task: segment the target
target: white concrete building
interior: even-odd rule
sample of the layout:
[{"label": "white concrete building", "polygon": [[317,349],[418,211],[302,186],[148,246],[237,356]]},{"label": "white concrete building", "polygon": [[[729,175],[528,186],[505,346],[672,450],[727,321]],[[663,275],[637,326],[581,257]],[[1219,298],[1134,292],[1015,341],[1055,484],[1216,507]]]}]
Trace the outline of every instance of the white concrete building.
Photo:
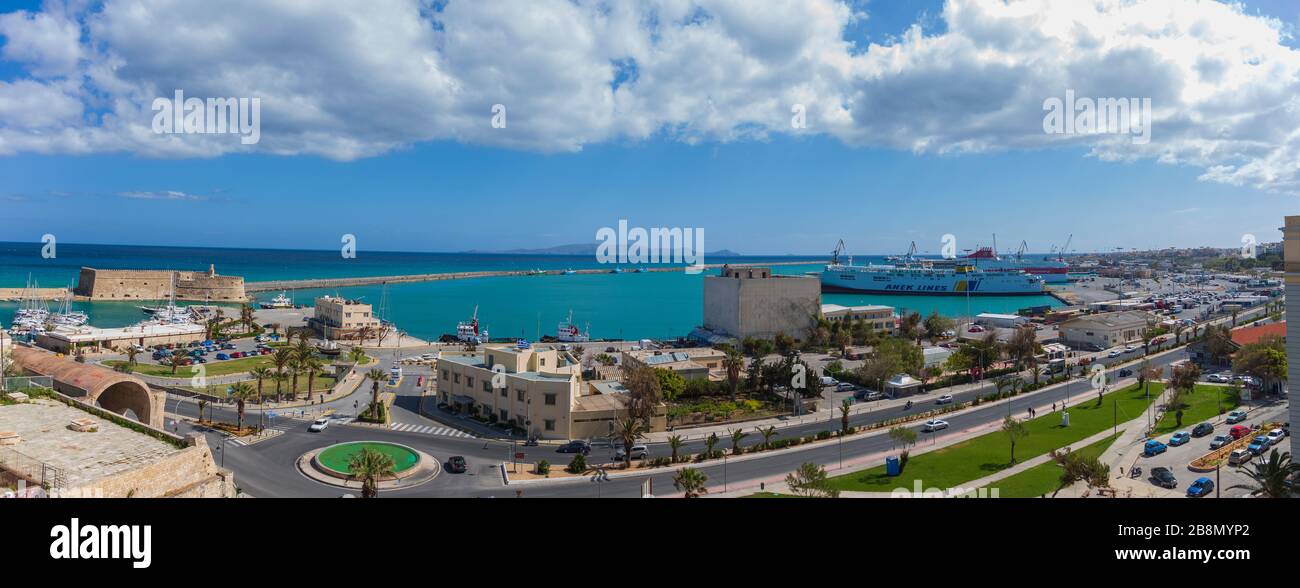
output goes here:
[{"label": "white concrete building", "polygon": [[1153,324],[1153,315],[1140,311],[1124,311],[1118,312],[1084,315],[1060,323],[1059,328],[1061,339],[1070,346],[1086,348],[1094,347],[1103,349],[1139,340],[1144,332]]},{"label": "white concrete building", "polygon": [[820,312],[821,282],[817,277],[774,275],[768,267],[738,267],[724,266],[719,276],[705,276],[704,281],[704,328],[713,333],[729,335],[741,339],[748,337],[770,339],[780,332],[800,340],[806,338]]},{"label": "white concrete building", "polygon": [[1010,314],[984,313],[980,313],[975,318],[975,323],[988,327],[1001,328],[1013,328],[1029,323],[1028,317]]}]

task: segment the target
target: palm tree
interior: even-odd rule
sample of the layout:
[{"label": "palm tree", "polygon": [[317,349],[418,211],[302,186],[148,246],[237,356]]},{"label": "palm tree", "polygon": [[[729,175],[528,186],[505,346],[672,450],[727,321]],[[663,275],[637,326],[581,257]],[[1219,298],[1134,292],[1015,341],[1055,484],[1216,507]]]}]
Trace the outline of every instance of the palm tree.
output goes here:
[{"label": "palm tree", "polygon": [[777,434],[776,428],[773,424],[765,428],[761,427],[756,427],[757,432],[763,437],[763,449],[766,450],[771,448],[771,438]]},{"label": "palm tree", "polygon": [[739,455],[743,452],[740,443],[748,434],[741,429],[736,429],[730,433],[732,449],[733,455]]},{"label": "palm tree", "polygon": [[242,424],[244,417],[246,400],[255,394],[254,388],[246,382],[241,381],[232,384],[229,393],[231,398],[235,399],[237,407],[237,431],[242,431]]},{"label": "palm tree", "polygon": [[849,419],[851,403],[849,399],[845,398],[842,402],[840,407],[841,417],[841,435],[847,435],[849,431]]},{"label": "palm tree", "polygon": [[1289,476],[1300,470],[1300,464],[1292,463],[1290,452],[1280,452],[1274,448],[1270,453],[1268,461],[1254,460],[1252,470],[1242,470],[1251,479],[1252,483],[1232,485],[1229,489],[1246,489],[1256,494],[1271,498],[1281,498],[1288,497],[1297,493],[1292,489],[1287,487],[1285,482]]},{"label": "palm tree", "polygon": [[373,368],[367,373],[367,377],[372,381],[372,401],[371,405],[372,417],[377,418],[378,414],[379,396],[380,382],[384,380],[387,374],[382,370],[377,368]]},{"label": "palm tree", "polygon": [[200,424],[203,420],[203,413],[205,408],[208,404],[208,401],[201,396],[197,401],[199,417]]},{"label": "palm tree", "polygon": [[705,440],[706,448],[704,455],[704,459],[711,459],[714,455],[715,447],[720,440],[715,432],[709,435]]},{"label": "palm tree", "polygon": [[253,327],[254,310],[252,306],[246,303],[241,305],[239,310],[240,314],[240,321],[247,331],[251,331]]},{"label": "palm tree", "polygon": [[369,326],[362,326],[357,330],[357,334],[359,339],[360,346],[364,346],[365,342],[370,336],[373,332],[373,328]]},{"label": "palm tree", "polygon": [[630,417],[617,419],[615,425],[615,436],[623,443],[625,467],[630,468],[632,447],[638,439],[644,436],[644,428],[640,419]]},{"label": "palm tree", "polygon": [[695,468],[686,467],[678,471],[673,480],[674,487],[678,490],[683,492],[685,498],[695,498],[702,494],[707,493],[707,488],[704,486],[707,481],[707,476]]},{"label": "palm tree", "polygon": [[[275,366],[276,372],[282,375],[286,373],[286,368],[293,359],[293,353],[290,349],[281,347],[275,350],[271,357],[271,363]],[[279,402],[281,397],[281,391],[280,382],[278,379],[276,391],[277,402]]]},{"label": "palm tree", "polygon": [[744,357],[733,348],[728,350],[726,356],[722,361],[722,366],[726,371],[727,379],[729,384],[732,402],[736,402],[740,374],[744,366]]},{"label": "palm tree", "polygon": [[302,367],[306,370],[308,387],[307,392],[307,401],[311,402],[314,385],[314,379],[319,371],[325,367],[318,357],[312,355],[305,359]]},{"label": "palm tree", "polygon": [[126,352],[127,360],[127,371],[129,371],[137,364],[136,357],[139,351],[136,347],[132,346],[127,348]]},{"label": "palm tree", "polygon": [[169,357],[168,361],[171,368],[171,374],[175,375],[177,370],[183,363],[186,359],[185,355],[178,353],[172,353]]},{"label": "palm tree", "polygon": [[272,378],[276,384],[276,403],[280,402],[282,397],[282,385],[289,380],[285,372],[281,370],[273,371]]},{"label": "palm tree", "polygon": [[[263,380],[274,377],[274,372],[269,368],[265,366],[258,366],[249,372],[256,380],[257,401],[259,406],[259,410],[261,411],[263,399]],[[261,417],[261,412],[259,412],[259,425]]]},{"label": "palm tree", "polygon": [[678,463],[678,452],[684,441],[680,435],[673,435],[668,438],[668,443],[671,450],[671,463]]},{"label": "palm tree", "polygon": [[378,496],[380,479],[393,474],[395,467],[393,459],[387,455],[364,447],[359,453],[353,455],[348,466],[349,472],[353,477],[358,478],[362,481],[362,498],[374,498]]},{"label": "palm tree", "polygon": [[364,350],[360,346],[355,346],[350,351],[348,356],[350,361],[357,365],[361,364],[366,360],[367,356]]}]

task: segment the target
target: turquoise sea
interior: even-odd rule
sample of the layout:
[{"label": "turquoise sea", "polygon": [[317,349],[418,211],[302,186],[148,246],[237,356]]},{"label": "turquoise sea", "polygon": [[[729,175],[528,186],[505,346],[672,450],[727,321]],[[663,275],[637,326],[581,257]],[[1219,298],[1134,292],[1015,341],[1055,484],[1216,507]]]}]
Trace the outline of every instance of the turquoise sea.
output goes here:
[{"label": "turquoise sea", "polygon": [[[388,285],[385,316],[411,335],[427,340],[455,330],[456,323],[469,317],[477,305],[479,319],[495,337],[522,337],[530,339],[553,333],[572,309],[575,323],[588,325],[595,338],[670,338],[684,335],[702,322],[702,276],[675,272],[499,277]],[[248,281],[414,274],[483,270],[576,269],[603,267],[590,256],[530,255],[455,253],[358,252],[355,259],[345,259],[336,251],[58,244],[56,258],[42,259],[40,243],[0,243],[0,287],[23,287],[29,276],[43,287],[75,286],[80,267],[203,270],[213,263],[220,274],[241,275]],[[1050,296],[964,297],[884,295],[823,294],[823,302],[843,305],[882,304],[927,314],[933,310],[952,317],[982,312],[1012,312],[1023,307],[1060,304]],[[135,302],[76,302],[73,306],[90,314],[93,326],[110,327],[132,324],[145,318]],[[323,290],[301,290],[290,293],[298,304],[309,304],[317,296],[327,294],[359,298],[379,306],[386,297],[382,285]],[[706,263],[757,263],[777,261],[809,261],[805,264],[772,267],[775,273],[793,274],[820,270],[816,257],[706,257]],[[0,323],[8,326],[18,303],[0,301]],[[258,299],[269,300],[276,292],[258,293]]]}]

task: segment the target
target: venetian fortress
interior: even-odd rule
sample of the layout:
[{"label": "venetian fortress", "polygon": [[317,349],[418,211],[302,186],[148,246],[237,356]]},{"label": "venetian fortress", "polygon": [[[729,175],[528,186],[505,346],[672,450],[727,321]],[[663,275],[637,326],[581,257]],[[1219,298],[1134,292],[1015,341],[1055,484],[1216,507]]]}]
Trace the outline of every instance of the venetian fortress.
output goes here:
[{"label": "venetian fortress", "polygon": [[175,297],[180,300],[217,302],[222,301],[243,302],[248,300],[242,276],[218,276],[213,265],[206,272],[159,270],[134,270],[81,268],[74,294],[93,300],[166,300],[171,294],[173,279],[175,284]]}]

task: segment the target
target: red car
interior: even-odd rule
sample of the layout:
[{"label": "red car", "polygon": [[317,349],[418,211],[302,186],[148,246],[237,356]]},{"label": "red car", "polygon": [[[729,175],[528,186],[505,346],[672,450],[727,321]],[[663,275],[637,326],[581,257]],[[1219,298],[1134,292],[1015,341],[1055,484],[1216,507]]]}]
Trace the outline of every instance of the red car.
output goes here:
[{"label": "red car", "polygon": [[1233,439],[1239,439],[1246,436],[1250,435],[1253,430],[1249,427],[1241,425],[1237,425],[1230,429],[1230,434]]}]

